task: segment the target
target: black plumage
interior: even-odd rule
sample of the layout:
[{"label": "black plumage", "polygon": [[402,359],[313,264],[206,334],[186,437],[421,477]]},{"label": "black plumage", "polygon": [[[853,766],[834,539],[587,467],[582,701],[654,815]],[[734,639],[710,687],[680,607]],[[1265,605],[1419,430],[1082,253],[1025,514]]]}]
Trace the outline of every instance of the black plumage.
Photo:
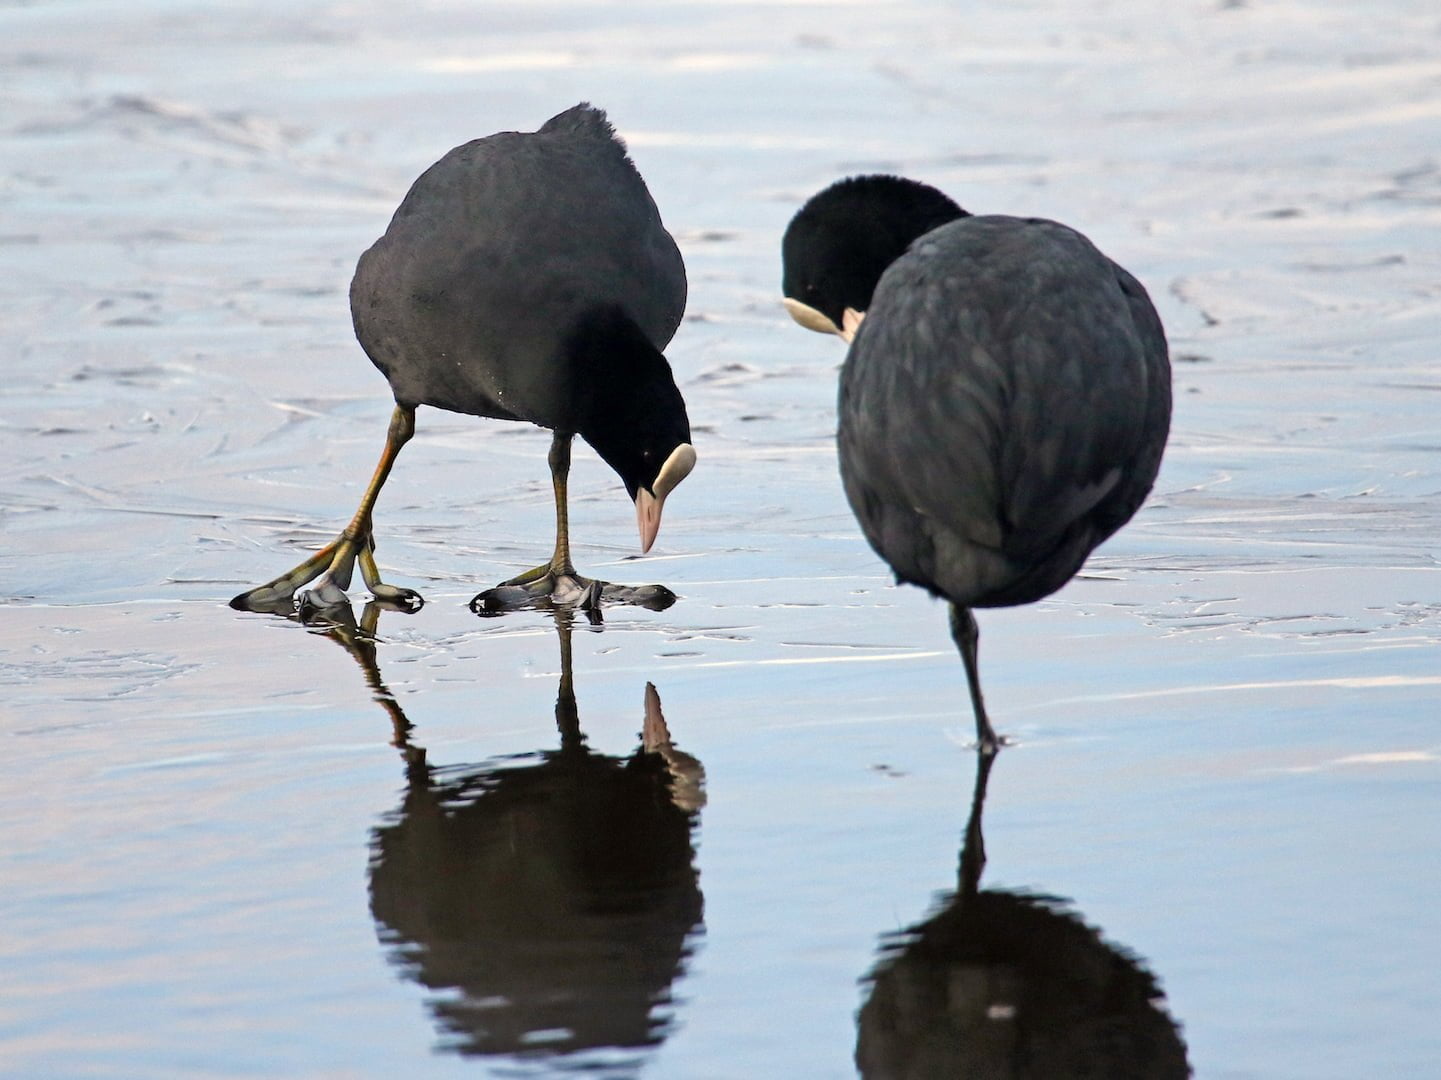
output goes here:
[{"label": "black plumage", "polygon": [[[980,695],[973,608],[1025,604],[1049,595],[1072,578],[1092,550],[1134,515],[1154,483],[1170,425],[1170,369],[1164,330],[1143,286],[1073,229],[1044,219],[969,215],[955,206],[948,222],[934,225],[938,192],[912,181],[868,177],[843,181],[813,198],[793,220],[785,244],[787,306],[804,326],[833,330],[852,341],[840,379],[838,446],[844,490],[867,538],[903,582],[914,583],[951,602],[953,633],[966,663],[982,748],[997,745]],[[831,275],[826,261],[838,247],[829,237],[864,228],[881,213],[857,214],[855,201],[875,201],[891,220],[913,220],[911,242],[894,261],[858,258],[850,274],[868,268],[870,281],[841,296],[806,289]]]},{"label": "black plumage", "polygon": [[642,179],[602,111],[583,103],[554,117],[533,133],[503,132],[456,147],[423,173],[405,196],[383,236],[361,256],[349,293],[355,332],[367,355],[390,382],[396,403],[385,453],[354,520],[336,542],[282,577],[235,599],[234,606],[252,608],[286,603],[296,589],[319,576],[311,595],[322,604],[339,600],[356,561],[376,597],[418,606],[418,594],[381,583],[374,565],[370,513],[395,456],[414,431],[414,412],[420,404],[483,417],[528,421],[554,431],[550,460],[556,494],[557,542],[551,561],[506,583],[536,595],[578,591],[588,607],[598,598],[598,584],[576,576],[570,560],[565,491],[571,439],[580,434],[619,475],[635,503],[644,550],[654,541],[664,499],[695,463],[685,405],[663,352],[683,317],[687,290],[684,264]]}]

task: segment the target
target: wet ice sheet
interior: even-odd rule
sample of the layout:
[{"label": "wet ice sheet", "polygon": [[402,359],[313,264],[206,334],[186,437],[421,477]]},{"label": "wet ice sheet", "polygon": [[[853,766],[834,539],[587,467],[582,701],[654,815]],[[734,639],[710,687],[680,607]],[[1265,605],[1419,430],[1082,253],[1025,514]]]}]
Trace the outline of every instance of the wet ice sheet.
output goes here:
[{"label": "wet ice sheet", "polygon": [[[1030,609],[983,615],[983,667],[998,726],[1019,740],[990,778],[984,887],[1054,893],[1156,974],[1200,1076],[1425,1075],[1436,1057],[1435,1010],[1436,645],[1441,637],[1436,399],[1441,28],[1429,4],[1185,5],[1159,20],[1142,4],[966,11],[920,4],[493,8],[245,5],[199,14],[171,4],[30,6],[0,10],[0,352],[0,562],[5,911],[0,1067],[16,1075],[448,1074],[513,1068],[514,1057],[460,1061],[432,1017],[446,995],[398,969],[369,903],[371,845],[410,789],[389,712],[346,651],[290,622],[236,616],[220,602],[329,538],[351,511],[384,436],[385,390],[350,338],[344,293],[351,268],[416,172],[457,141],[503,127],[530,127],[582,97],[610,108],[689,262],[691,314],[670,352],[695,422],[702,465],[671,501],[655,557],[634,562],[631,515],[604,466],[577,454],[573,517],[581,568],[683,594],[666,614],[620,612],[576,641],[576,708],[594,751],[620,759],[636,750],[646,681],[656,684],[678,744],[705,764],[709,797],[693,832],[705,928],[670,986],[673,1020],[657,1047],[601,1056],[621,1075],[851,1075],[857,1015],[883,936],[922,921],[935,894],[953,888],[972,772],[960,674],[934,603],[888,585],[842,503],[832,448],[835,347],[792,327],[776,302],[779,233],[799,200],[843,171],[894,168],[947,187],[968,209],[1051,215],[1081,227],[1150,286],[1174,339],[1178,397],[1173,442],[1154,502],[1062,594]],[[543,615],[476,621],[463,607],[471,593],[535,562],[551,541],[544,433],[425,412],[377,513],[381,565],[432,601],[417,617],[382,620],[377,665],[432,763],[457,770],[556,748],[557,643]]]}]

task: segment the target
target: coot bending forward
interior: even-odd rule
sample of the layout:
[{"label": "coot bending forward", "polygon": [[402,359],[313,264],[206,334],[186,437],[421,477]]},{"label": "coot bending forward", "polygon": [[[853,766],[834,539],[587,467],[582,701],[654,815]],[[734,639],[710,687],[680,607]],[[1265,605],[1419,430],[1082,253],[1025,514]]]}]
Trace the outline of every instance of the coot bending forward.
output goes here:
[{"label": "coot bending forward", "polygon": [[475,598],[476,610],[542,596],[596,606],[602,583],[578,577],[570,559],[566,488],[572,438],[580,434],[617,473],[634,501],[643,552],[655,540],[665,499],[696,461],[685,405],[663,354],[682,318],[688,289],[682,258],[642,180],[602,110],[583,103],[550,119],[535,133],[504,132],[458,146],[417,178],[382,236],[360,259],[349,291],[355,332],[366,353],[391,384],[396,403],[380,463],[351,522],[336,540],[289,572],[232,600],[233,607],[257,611],[288,607],[296,590],[315,579],[307,600],[324,606],[342,600],[356,563],[375,598],[417,609],[419,594],[381,581],[374,557],[372,511],[397,455],[412,434],[420,404],[483,417],[531,422],[554,432],[549,456],[558,525],[551,560]]}]

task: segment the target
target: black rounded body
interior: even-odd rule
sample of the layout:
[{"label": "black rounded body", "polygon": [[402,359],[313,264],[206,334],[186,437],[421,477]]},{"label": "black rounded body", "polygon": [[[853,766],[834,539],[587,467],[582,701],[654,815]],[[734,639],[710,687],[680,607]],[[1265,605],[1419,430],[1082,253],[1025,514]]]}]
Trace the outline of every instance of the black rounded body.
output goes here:
[{"label": "black rounded body", "polygon": [[882,276],[841,373],[838,450],[845,491],[869,542],[903,582],[918,584],[964,608],[1030,603],[1055,591],[1075,574],[1091,551],[1132,516],[1154,484],[1167,436],[1171,409],[1170,370],[1163,327],[1142,285],[1077,232],[1053,221],[997,216],[963,217],[923,235]]}]

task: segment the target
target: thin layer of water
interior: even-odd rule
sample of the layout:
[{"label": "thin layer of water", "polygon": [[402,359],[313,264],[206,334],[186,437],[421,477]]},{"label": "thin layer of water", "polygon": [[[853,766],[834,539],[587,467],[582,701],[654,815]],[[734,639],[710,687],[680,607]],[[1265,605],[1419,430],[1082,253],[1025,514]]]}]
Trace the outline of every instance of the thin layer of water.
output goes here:
[{"label": "thin layer of water", "polygon": [[[1422,2],[1189,5],[1160,20],[1142,3],[953,11],[930,4],[636,5],[305,9],[259,1],[199,14],[169,3],[0,8],[0,355],[0,687],[1,906],[0,1074],[19,1076],[460,1075],[846,1076],[883,1051],[876,1016],[969,1040],[971,1013],[897,1009],[897,988],[999,986],[983,1036],[999,1037],[1022,984],[1068,1007],[1050,1030],[1084,1032],[1085,1000],[1001,974],[965,947],[979,918],[1035,918],[1164,1003],[1101,1018],[1163,1040],[1172,1019],[1197,1076],[1242,1077],[1426,1076],[1437,1056],[1435,967],[1436,647],[1441,638],[1435,342],[1441,334],[1436,14]],[[899,169],[947,188],[972,210],[1048,215],[1080,226],[1152,288],[1176,356],[1176,430],[1155,498],[1073,583],[1046,603],[984,615],[983,664],[997,725],[1015,739],[989,776],[979,910],[958,873],[975,776],[961,674],[936,603],[889,584],[846,509],[834,471],[835,345],[795,329],[777,304],[779,232],[800,200],[841,172]],[[383,439],[386,388],[351,340],[345,290],[352,267],[416,172],[454,143],[499,128],[526,128],[583,97],[610,108],[688,260],[692,300],[670,355],[689,402],[702,463],[673,500],[654,556],[634,561],[631,513],[608,469],[578,453],[572,487],[577,563],[614,581],[667,583],[682,599],[662,614],[619,608],[572,633],[573,739],[556,624],[541,612],[475,619],[469,596],[535,562],[552,539],[544,432],[424,412],[376,517],[381,564],[430,603],[357,635],[230,612],[223,600],[328,539],[350,513]],[[466,886],[495,893],[479,865],[529,882],[529,909],[580,881],[623,911],[569,939],[534,989],[589,1008],[584,988],[639,933],[662,962],[593,1014],[625,1021],[588,1040],[584,1015],[528,1016],[517,970],[455,902],[446,852],[470,842],[486,853]],[[668,837],[630,876],[653,886],[624,896],[564,860],[506,864],[493,837],[523,827],[573,837],[575,820],[525,814],[521,792],[539,789],[651,798],[627,835]],[[705,806],[683,805],[667,757],[646,743],[650,683],[675,746],[704,769]],[[540,918],[515,931],[543,948],[557,933]],[[908,943],[945,944],[923,963]]]}]

